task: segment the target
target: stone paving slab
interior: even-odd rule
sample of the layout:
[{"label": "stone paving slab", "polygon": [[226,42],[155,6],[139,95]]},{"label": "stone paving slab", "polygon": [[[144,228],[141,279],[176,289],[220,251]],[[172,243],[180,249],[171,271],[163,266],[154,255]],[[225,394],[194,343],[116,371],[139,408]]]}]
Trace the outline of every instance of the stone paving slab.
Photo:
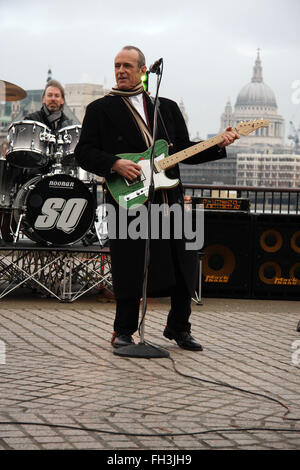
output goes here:
[{"label": "stone paving slab", "polygon": [[[299,397],[300,335],[295,329],[300,317],[299,303],[295,301],[275,301],[203,298],[203,305],[193,304],[192,333],[203,345],[204,352],[185,351],[162,336],[168,310],[168,299],[149,300],[145,330],[145,340],[168,350],[171,358],[147,359],[116,356],[110,344],[115,303],[97,295],[90,295],[71,303],[62,303],[52,299],[38,297],[21,289],[13,295],[0,300],[0,337],[2,348],[0,371],[0,450],[95,450],[118,451],[164,450],[168,451],[225,449],[229,450],[300,449],[300,403]],[[299,420],[282,419],[287,410],[286,405],[291,408],[287,417]],[[215,383],[230,384],[238,389]],[[261,395],[249,394],[247,390]]]}]

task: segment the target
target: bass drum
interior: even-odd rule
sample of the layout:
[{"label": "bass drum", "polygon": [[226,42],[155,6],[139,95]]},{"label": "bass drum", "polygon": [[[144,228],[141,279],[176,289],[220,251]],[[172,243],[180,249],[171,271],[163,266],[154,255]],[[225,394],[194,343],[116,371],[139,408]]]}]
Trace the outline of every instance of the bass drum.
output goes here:
[{"label": "bass drum", "polygon": [[25,183],[16,195],[13,206],[13,215],[16,223],[20,223],[21,230],[27,237],[36,242],[46,245],[60,246],[63,245],[71,245],[81,240],[90,229],[94,220],[96,203],[94,196],[88,187],[78,179],[69,175],[61,174],[54,175],[38,176]]}]

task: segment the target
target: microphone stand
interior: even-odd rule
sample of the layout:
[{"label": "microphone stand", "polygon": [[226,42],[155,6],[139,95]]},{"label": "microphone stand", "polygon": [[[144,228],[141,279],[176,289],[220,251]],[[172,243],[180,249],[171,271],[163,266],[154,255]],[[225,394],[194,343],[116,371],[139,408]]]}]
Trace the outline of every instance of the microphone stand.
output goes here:
[{"label": "microphone stand", "polygon": [[[154,70],[157,75],[157,84],[156,95],[154,101],[153,137],[152,149],[150,159],[150,181],[148,193],[148,236],[145,245],[144,270],[143,292],[142,303],[142,313],[139,327],[140,341],[139,343],[119,348],[113,354],[125,357],[150,358],[165,358],[169,357],[169,353],[167,350],[147,344],[144,339],[145,329],[145,319],[147,307],[147,297],[148,275],[150,260],[151,219],[151,208],[154,198],[155,189],[154,182],[154,169],[155,145],[157,138],[157,121],[159,102],[158,95],[160,84],[162,77],[162,71],[160,65]],[[161,58],[161,64],[163,62]]]}]

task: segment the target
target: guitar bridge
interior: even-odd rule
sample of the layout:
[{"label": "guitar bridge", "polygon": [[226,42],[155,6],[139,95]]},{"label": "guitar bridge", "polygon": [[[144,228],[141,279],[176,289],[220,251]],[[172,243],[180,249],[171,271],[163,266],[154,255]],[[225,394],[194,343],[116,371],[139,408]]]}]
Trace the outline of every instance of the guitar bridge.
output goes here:
[{"label": "guitar bridge", "polygon": [[124,201],[128,202],[140,196],[143,196],[148,197],[149,189],[149,187],[145,187],[124,196]]},{"label": "guitar bridge", "polygon": [[141,174],[136,178],[134,180],[130,180],[124,177],[125,182],[128,187],[132,187],[131,186],[143,181],[147,179],[146,178],[142,170],[141,169]]}]

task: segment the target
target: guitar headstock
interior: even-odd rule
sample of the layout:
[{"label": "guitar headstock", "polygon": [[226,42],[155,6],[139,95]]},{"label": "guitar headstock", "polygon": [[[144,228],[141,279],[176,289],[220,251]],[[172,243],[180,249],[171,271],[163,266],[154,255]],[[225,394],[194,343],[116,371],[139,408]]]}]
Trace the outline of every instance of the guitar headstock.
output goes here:
[{"label": "guitar headstock", "polygon": [[259,128],[264,127],[268,127],[269,125],[269,120],[265,119],[261,119],[259,120],[240,122],[235,126],[235,130],[240,134],[244,136],[246,136],[253,132]]}]

